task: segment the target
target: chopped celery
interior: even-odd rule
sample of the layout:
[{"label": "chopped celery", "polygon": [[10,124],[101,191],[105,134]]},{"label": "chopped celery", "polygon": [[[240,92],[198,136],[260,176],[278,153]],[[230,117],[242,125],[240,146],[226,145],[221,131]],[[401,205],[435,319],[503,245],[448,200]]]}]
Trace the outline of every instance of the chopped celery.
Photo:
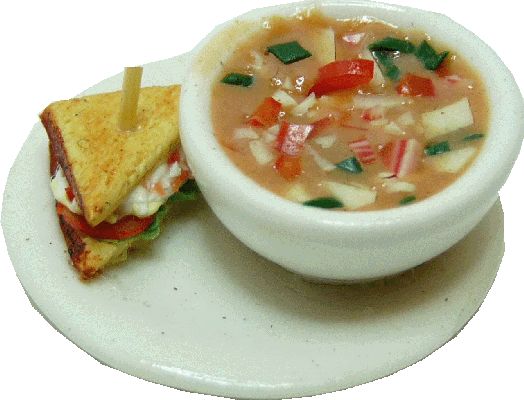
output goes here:
[{"label": "chopped celery", "polygon": [[220,81],[223,83],[231,85],[239,86],[248,87],[252,85],[254,80],[253,76],[237,73],[231,73],[227,75]]},{"label": "chopped celery", "polygon": [[331,197],[322,197],[314,199],[304,202],[303,205],[308,206],[322,208],[330,209],[333,208],[339,208],[343,207],[343,205],[340,201],[335,198]]},{"label": "chopped celery", "polygon": [[425,150],[425,154],[429,156],[433,156],[451,151],[451,149],[448,141],[443,141],[445,142],[441,142],[427,146],[426,146]]},{"label": "chopped celery", "polygon": [[340,162],[336,164],[336,167],[345,171],[352,173],[359,174],[357,173],[362,173],[363,170],[361,165],[359,161],[358,161],[356,157],[352,157],[352,158],[347,159]]},{"label": "chopped celery", "polygon": [[387,37],[383,39],[373,43],[368,47],[370,51],[374,52],[375,51],[396,51],[409,54],[414,52],[416,48],[410,41],[396,38],[392,37]]},{"label": "chopped celery", "polygon": [[412,195],[405,197],[401,200],[400,200],[399,204],[402,205],[406,205],[411,203],[415,201],[416,200],[416,196]]},{"label": "chopped celery", "polygon": [[268,52],[276,56],[282,63],[286,64],[290,64],[308,58],[312,56],[312,54],[301,46],[296,40],[291,42],[283,43],[274,45],[267,48]]},{"label": "chopped celery", "polygon": [[478,140],[484,138],[485,135],[483,134],[477,133],[473,133],[475,134],[471,134],[463,138],[463,141],[473,141]]},{"label": "chopped celery", "polygon": [[436,70],[441,64],[450,52],[446,51],[438,54],[428,42],[424,40],[415,51],[415,55],[423,64],[426,69],[431,70]]}]

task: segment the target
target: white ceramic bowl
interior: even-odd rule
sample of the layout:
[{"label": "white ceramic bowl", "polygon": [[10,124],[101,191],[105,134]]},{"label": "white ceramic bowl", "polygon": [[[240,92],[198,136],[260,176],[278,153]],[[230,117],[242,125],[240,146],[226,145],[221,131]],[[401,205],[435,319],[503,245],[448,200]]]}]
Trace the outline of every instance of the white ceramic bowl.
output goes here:
[{"label": "white ceramic bowl", "polygon": [[[290,270],[313,279],[336,281],[351,281],[377,278],[398,273],[417,265],[441,253],[459,241],[478,223],[494,203],[519,153],[524,134],[524,106],[521,94],[510,72],[494,52],[475,35],[446,16],[416,9],[364,1],[332,1],[310,1],[254,10],[216,28],[196,47],[182,91],[181,114],[182,142],[189,164],[205,198],[217,216],[234,235],[253,250]],[[485,82],[491,106],[491,118],[485,145],[473,164],[461,178],[447,189],[423,201],[399,208],[380,211],[353,212],[331,211],[307,207],[283,199],[262,188],[236,168],[223,151],[214,135],[210,109],[212,85],[222,73],[220,61],[226,61],[239,43],[261,28],[262,20],[273,15],[291,16],[309,7],[318,7],[327,15],[342,19],[366,16],[380,19],[407,29],[415,27],[450,45],[476,67]]]}]

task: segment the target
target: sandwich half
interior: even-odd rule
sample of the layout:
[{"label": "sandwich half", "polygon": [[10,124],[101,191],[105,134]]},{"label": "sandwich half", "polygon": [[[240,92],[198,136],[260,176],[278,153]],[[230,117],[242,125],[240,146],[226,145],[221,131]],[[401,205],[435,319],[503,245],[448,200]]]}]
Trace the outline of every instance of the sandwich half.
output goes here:
[{"label": "sandwich half", "polygon": [[118,115],[122,92],[105,93],[52,103],[41,113],[40,118],[49,137],[51,166],[51,188],[56,201],[56,209],[60,224],[73,265],[79,272],[82,279],[90,279],[101,273],[105,266],[124,261],[127,257],[128,250],[138,242],[156,238],[160,231],[160,224],[173,201],[195,198],[194,186],[189,183],[190,173],[180,149],[178,111],[180,86],[141,88],[137,113],[138,127],[135,131],[125,132],[118,129]]}]

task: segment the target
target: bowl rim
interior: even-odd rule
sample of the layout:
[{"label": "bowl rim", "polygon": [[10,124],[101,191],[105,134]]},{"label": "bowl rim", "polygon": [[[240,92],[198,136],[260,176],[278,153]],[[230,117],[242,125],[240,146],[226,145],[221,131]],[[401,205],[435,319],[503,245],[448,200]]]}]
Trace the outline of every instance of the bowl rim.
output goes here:
[{"label": "bowl rim", "polygon": [[[213,163],[214,168],[201,168],[190,159],[190,167],[222,179],[227,176],[227,189],[217,189],[225,202],[232,191],[237,202],[237,209],[249,214],[259,221],[278,219],[278,230],[297,231],[297,224],[305,231],[315,229],[317,234],[334,233],[345,234],[348,229],[363,236],[364,240],[377,233],[377,228],[385,235],[408,233],[416,226],[427,224],[430,220],[432,228],[449,224],[449,218],[459,218],[480,201],[493,202],[509,174],[518,156],[524,135],[524,103],[519,89],[510,71],[492,49],[473,33],[444,15],[414,8],[363,0],[307,0],[299,2],[273,6],[252,10],[218,26],[193,50],[190,66],[182,87],[181,109],[181,138],[185,151],[191,153],[191,148],[196,145],[204,163]],[[312,7],[321,9],[325,7],[358,7],[362,10],[380,10],[412,16],[423,16],[432,21],[452,29],[453,33],[472,43],[488,62],[474,66],[480,74],[504,85],[504,114],[495,113],[501,110],[501,104],[494,104],[497,84],[486,88],[491,110],[490,122],[486,141],[473,163],[456,181],[443,190],[419,202],[400,207],[370,211],[327,210],[304,206],[281,197],[260,186],[236,167],[222,149],[215,136],[210,113],[194,113],[196,103],[208,112],[210,108],[210,95],[206,101],[206,92],[216,79],[216,75],[203,77],[196,69],[200,52],[215,41],[226,29],[239,21],[253,21],[276,14],[289,15]],[[439,42],[446,43],[448,39],[439,37]],[[418,28],[425,30],[423,21]],[[200,116],[195,124],[195,114]]]}]

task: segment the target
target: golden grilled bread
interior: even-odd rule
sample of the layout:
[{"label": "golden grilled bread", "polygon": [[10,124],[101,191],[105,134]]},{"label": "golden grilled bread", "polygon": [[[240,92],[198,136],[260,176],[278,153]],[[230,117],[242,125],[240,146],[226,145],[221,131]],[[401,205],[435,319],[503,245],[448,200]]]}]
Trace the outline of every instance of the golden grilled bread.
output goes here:
[{"label": "golden grilled bread", "polygon": [[52,149],[64,171],[85,218],[90,225],[95,226],[109,217],[132,189],[178,145],[179,138],[178,119],[179,86],[141,88],[138,109],[138,119],[139,129],[133,132],[122,132],[117,129],[121,92],[106,93],[52,103],[39,115],[48,134]]},{"label": "golden grilled bread", "polygon": [[[92,226],[98,225],[112,214],[126,196],[159,164],[165,161],[175,148],[179,146],[178,106],[180,86],[141,88],[138,109],[138,130],[131,132],[123,132],[117,129],[121,92],[106,93],[52,103],[39,115],[49,137],[50,171],[52,177],[60,165],[79,205],[86,222]],[[141,240],[133,238],[129,240],[100,240],[83,233],[58,211],[61,204],[57,202],[57,213],[60,225],[73,265],[79,271],[81,279],[90,279],[100,274],[106,266],[124,261],[127,257],[127,251]]]}]

